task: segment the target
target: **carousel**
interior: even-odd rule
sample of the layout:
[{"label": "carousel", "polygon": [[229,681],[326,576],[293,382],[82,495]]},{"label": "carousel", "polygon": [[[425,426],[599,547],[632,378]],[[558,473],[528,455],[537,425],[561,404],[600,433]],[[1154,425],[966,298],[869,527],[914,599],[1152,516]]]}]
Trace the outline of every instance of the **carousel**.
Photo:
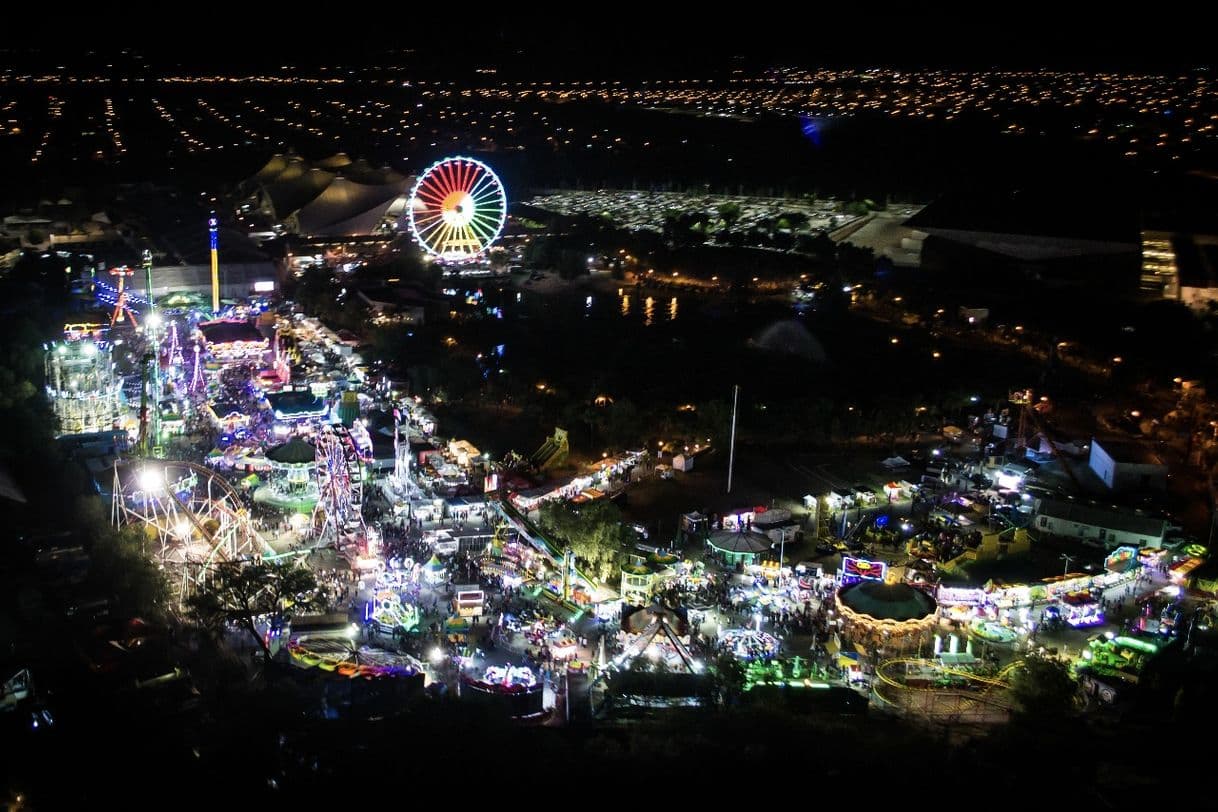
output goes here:
[{"label": "carousel", "polygon": [[312,511],[320,497],[316,474],[316,448],[299,437],[267,450],[266,457],[269,463],[268,482],[255,492],[255,500],[286,510],[305,512]]},{"label": "carousel", "polygon": [[719,647],[740,661],[747,662],[764,661],[769,660],[779,653],[781,646],[777,638],[770,634],[759,630],[745,628],[725,629],[719,636],[718,641]]},{"label": "carousel", "polygon": [[843,633],[847,639],[877,648],[891,646],[899,650],[915,648],[923,637],[935,628],[938,621],[936,616],[937,602],[933,597],[907,584],[865,580],[839,589],[835,600],[843,625]]}]

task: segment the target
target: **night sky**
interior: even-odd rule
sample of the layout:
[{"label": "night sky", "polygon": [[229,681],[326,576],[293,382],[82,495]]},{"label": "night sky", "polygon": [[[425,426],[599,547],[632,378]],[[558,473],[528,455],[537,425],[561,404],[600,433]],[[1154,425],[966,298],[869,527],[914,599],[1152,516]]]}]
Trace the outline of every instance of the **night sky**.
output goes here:
[{"label": "night sky", "polygon": [[1214,57],[1208,32],[1183,5],[1157,3],[1154,21],[1111,5],[1063,12],[1060,4],[974,4],[945,12],[903,4],[897,12],[874,3],[848,9],[819,8],[813,4],[774,5],[761,14],[728,5],[723,11],[673,11],[622,3],[559,7],[553,14],[492,16],[471,6],[467,14],[430,18],[425,6],[403,7],[398,17],[372,6],[353,16],[349,7],[338,7],[322,17],[278,9],[276,15],[251,14],[239,7],[209,6],[200,25],[191,25],[188,18],[163,23],[156,35],[111,16],[77,17],[57,24],[55,37],[7,38],[0,66],[17,67],[56,65],[147,64],[155,70],[219,71],[271,70],[288,64],[298,68],[395,66],[425,74],[458,78],[491,66],[505,77],[662,79],[667,76],[726,75],[735,70],[754,72],[777,66],[1117,70],[1165,72],[1205,69]]}]

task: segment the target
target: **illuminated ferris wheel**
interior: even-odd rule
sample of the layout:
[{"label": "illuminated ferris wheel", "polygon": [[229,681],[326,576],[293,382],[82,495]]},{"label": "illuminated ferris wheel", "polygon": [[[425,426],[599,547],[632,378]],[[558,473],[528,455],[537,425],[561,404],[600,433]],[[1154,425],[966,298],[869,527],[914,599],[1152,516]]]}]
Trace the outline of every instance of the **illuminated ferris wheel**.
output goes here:
[{"label": "illuminated ferris wheel", "polygon": [[478,160],[465,157],[452,157],[440,161],[427,168],[418,179],[412,192],[409,208],[410,228],[416,240],[432,256],[447,260],[471,259],[484,252],[501,233],[506,217],[506,196],[500,180],[486,164]]}]

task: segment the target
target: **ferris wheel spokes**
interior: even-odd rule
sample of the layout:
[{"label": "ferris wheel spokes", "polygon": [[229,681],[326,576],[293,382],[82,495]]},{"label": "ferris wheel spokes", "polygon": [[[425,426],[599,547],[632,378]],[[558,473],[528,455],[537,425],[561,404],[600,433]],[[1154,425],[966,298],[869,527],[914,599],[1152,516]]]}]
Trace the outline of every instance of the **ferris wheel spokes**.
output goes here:
[{"label": "ferris wheel spokes", "polygon": [[443,259],[455,260],[470,259],[484,252],[499,235],[506,219],[506,198],[501,182],[487,165],[473,158],[456,157],[440,161],[425,170],[416,183],[408,210],[411,228],[416,240],[430,255]]}]

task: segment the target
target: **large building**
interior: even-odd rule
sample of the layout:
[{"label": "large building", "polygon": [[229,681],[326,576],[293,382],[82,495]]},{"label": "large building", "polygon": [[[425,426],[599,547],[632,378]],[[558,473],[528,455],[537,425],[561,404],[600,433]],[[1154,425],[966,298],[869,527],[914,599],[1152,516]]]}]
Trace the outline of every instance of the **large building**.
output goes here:
[{"label": "large building", "polygon": [[1191,172],[1185,177],[1162,181],[1163,187],[1154,194],[1154,209],[1147,212],[1141,234],[1141,290],[1148,295],[1179,301],[1196,311],[1206,311],[1210,303],[1218,302],[1218,218],[1213,213],[1218,210],[1218,184],[1213,176]]},{"label": "large building", "polygon": [[258,211],[285,231],[298,235],[324,237],[353,237],[392,233],[388,225],[399,217],[405,210],[413,179],[387,167],[377,169],[361,160],[353,161],[342,152],[320,161],[311,162],[297,155],[275,155],[252,177],[242,185],[249,195],[247,206]]},{"label": "large building", "polygon": [[1088,465],[1110,490],[1116,491],[1149,490],[1166,490],[1168,468],[1161,458],[1145,447],[1138,444],[1116,440],[1104,440],[1092,439]]},{"label": "large building", "polygon": [[1194,310],[1205,311],[1211,302],[1218,302],[1218,234],[1193,233],[1147,230],[1142,232],[1142,288],[1144,292],[1164,298],[1178,300]]},{"label": "large building", "polygon": [[1093,541],[1108,548],[1120,546],[1151,547],[1161,547],[1169,527],[1167,520],[1132,513],[1062,501],[1042,499],[1036,503],[1036,514],[1033,525],[1038,532],[1068,538]]},{"label": "large building", "polygon": [[[961,278],[992,286],[1004,272],[1013,280],[1034,278],[1054,286],[1068,284],[1089,286],[1100,282],[1109,293],[1135,292],[1138,288],[1141,245],[1136,205],[1119,194],[1093,190],[1089,185],[1064,183],[1060,186],[1046,187],[1043,183],[1007,188],[997,186],[945,195],[906,221],[905,225],[928,235],[922,247],[922,266],[929,270],[960,273]],[[979,266],[993,271],[988,274],[977,274]]]},{"label": "large building", "polygon": [[[220,296],[225,299],[246,299],[252,296],[269,295],[277,291],[277,273],[274,264],[268,261],[236,263],[219,263]],[[210,262],[196,264],[153,267],[153,295],[159,298],[171,293],[193,293],[210,295],[212,287]],[[144,293],[141,285],[139,292]]]}]

